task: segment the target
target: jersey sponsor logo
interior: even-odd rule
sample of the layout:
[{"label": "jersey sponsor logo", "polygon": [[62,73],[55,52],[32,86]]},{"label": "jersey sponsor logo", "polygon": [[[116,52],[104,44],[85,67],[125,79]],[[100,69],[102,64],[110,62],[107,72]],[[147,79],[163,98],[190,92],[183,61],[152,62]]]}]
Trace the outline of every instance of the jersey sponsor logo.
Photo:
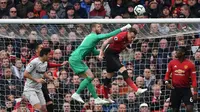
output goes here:
[{"label": "jersey sponsor logo", "polygon": [[180,74],[185,73],[185,71],[180,69],[176,70],[175,69],[175,73],[180,73],[178,74],[182,73]]},{"label": "jersey sponsor logo", "polygon": [[46,72],[44,71],[40,71],[36,70],[36,73],[40,74],[44,74]]},{"label": "jersey sponsor logo", "polygon": [[114,37],[114,40],[117,41],[118,39],[118,37]]},{"label": "jersey sponsor logo", "polygon": [[173,75],[184,76],[185,76],[185,71],[180,69],[176,70],[175,69],[175,74]]},{"label": "jersey sponsor logo", "polygon": [[185,64],[184,69],[187,69],[188,67],[188,65],[186,65]]}]

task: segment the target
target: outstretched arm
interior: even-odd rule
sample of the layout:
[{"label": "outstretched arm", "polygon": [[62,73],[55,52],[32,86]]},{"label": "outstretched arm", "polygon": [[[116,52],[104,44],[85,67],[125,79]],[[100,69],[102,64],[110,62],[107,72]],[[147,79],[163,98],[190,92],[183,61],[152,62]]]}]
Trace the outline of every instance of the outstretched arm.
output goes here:
[{"label": "outstretched arm", "polygon": [[51,68],[60,67],[64,65],[66,65],[67,61],[65,61],[61,64],[59,64],[48,62],[48,68]]},{"label": "outstretched arm", "polygon": [[106,34],[99,34],[98,37],[100,39],[104,39],[117,35],[117,34],[130,28],[132,27],[130,26],[132,25],[128,24],[127,25],[119,29],[118,29]]}]

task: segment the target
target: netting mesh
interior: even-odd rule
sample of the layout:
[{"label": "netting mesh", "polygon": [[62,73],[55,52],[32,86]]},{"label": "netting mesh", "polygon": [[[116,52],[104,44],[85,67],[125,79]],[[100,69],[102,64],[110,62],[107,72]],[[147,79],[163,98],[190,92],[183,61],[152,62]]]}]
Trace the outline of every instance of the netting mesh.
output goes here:
[{"label": "netting mesh", "polygon": [[[135,96],[134,92],[128,87],[117,72],[112,79],[112,83],[111,92],[109,96],[111,99],[115,100],[115,104],[101,105],[94,105],[94,100],[86,89],[81,95],[82,97],[87,103],[83,104],[71,100],[71,95],[78,87],[82,78],[73,73],[68,64],[64,66],[56,68],[49,68],[47,72],[50,76],[54,77],[55,81],[47,81],[48,85],[47,86],[50,98],[53,100],[54,106],[54,112],[81,112],[93,112],[113,112],[124,109],[129,112],[134,112],[145,111],[145,108],[141,107],[145,103],[147,103],[149,109],[153,112],[166,112],[171,110],[169,100],[170,91],[164,86],[163,81],[167,66],[167,63],[174,58],[176,48],[181,45],[186,45],[190,50],[188,57],[190,59],[196,63],[197,70],[199,73],[199,68],[200,54],[197,47],[200,45],[199,32],[199,24],[178,24],[172,23],[170,24],[132,24],[133,27],[136,28],[139,33],[136,40],[125,49],[120,55],[120,61],[127,67],[129,75],[140,88],[148,88],[148,91],[144,94],[140,96]],[[23,74],[26,65],[31,57],[35,55],[35,48],[36,44],[41,42],[44,47],[50,47],[53,51],[53,52],[50,62],[55,63],[63,63],[63,61],[68,60],[70,53],[78,47],[86,35],[90,34],[90,25],[86,24],[65,24],[61,25],[51,24],[1,24],[0,29],[0,73],[1,77],[0,82],[0,105],[2,110],[5,109],[8,111],[20,109],[23,107],[30,109],[31,108],[25,105],[29,102],[20,102],[18,103],[16,99],[22,97],[24,83]],[[100,61],[94,56],[88,56],[84,61],[96,76],[93,83],[99,96],[102,97],[104,91],[102,81],[105,77],[106,72],[105,67],[105,61]],[[120,27],[124,24],[103,24],[104,28],[103,34],[109,32]],[[184,111],[185,109],[183,104],[180,109]],[[102,41],[96,47],[100,48]],[[200,108],[195,106],[196,112]],[[3,69],[5,68],[11,68],[9,69]]]}]

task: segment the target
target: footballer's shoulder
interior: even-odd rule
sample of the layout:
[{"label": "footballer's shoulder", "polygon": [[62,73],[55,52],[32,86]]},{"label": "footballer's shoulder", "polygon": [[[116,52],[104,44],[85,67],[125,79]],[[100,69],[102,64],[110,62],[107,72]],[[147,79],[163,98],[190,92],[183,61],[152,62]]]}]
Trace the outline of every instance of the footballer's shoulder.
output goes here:
[{"label": "footballer's shoulder", "polygon": [[174,59],[169,62],[170,63],[174,63],[178,61],[177,59]]}]

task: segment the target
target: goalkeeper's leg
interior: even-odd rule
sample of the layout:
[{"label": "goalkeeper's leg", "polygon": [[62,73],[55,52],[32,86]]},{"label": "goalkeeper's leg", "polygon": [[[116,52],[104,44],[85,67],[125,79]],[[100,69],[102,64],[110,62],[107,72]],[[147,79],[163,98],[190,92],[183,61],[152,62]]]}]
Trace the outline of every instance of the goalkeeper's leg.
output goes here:
[{"label": "goalkeeper's leg", "polygon": [[138,95],[143,93],[148,90],[146,89],[142,89],[137,87],[130,77],[129,78],[127,70],[123,65],[119,70],[119,71],[122,75],[124,79],[124,80],[136,93],[136,95]]},{"label": "goalkeeper's leg", "polygon": [[[95,104],[103,104],[108,103],[108,102],[101,99],[97,96],[96,91],[93,84],[92,83],[93,78],[94,80],[94,76],[90,69],[88,69],[85,73],[87,76],[80,84],[79,88],[77,90],[72,96],[73,99],[77,100],[81,99],[79,98],[80,96],[81,91],[82,91],[87,87],[89,91],[92,95],[92,98],[93,96],[95,100]],[[84,103],[83,101],[82,103]]]}]

